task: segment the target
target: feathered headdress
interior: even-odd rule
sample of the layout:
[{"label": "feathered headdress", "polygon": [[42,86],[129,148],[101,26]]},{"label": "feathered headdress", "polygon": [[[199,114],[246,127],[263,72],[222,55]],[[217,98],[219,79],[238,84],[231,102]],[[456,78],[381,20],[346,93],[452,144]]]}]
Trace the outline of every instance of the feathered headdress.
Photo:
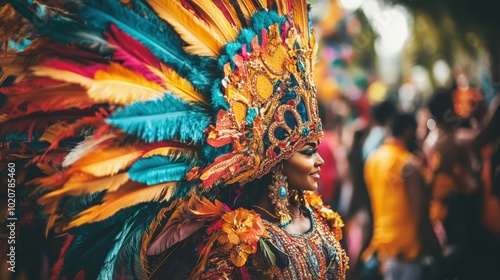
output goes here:
[{"label": "feathered headdress", "polygon": [[[159,251],[164,250],[201,227],[199,218],[191,221],[186,213],[197,213],[205,217],[220,217],[224,206],[211,203],[220,187],[235,183],[243,184],[266,174],[277,163],[289,157],[306,142],[319,139],[322,135],[312,74],[315,43],[305,0],[179,0],[171,1],[149,0],[139,1],[99,0],[64,1],[56,6],[53,1],[11,1],[0,10],[1,21],[0,35],[4,45],[0,65],[3,73],[1,93],[5,96],[0,111],[3,161],[18,159],[24,169],[36,169],[36,176],[26,176],[48,218],[48,229],[78,233],[64,253],[70,260],[93,256],[87,262],[64,266],[66,275],[75,275],[81,270],[107,280],[118,273],[140,278],[148,274],[146,251],[152,234],[162,225],[164,236],[170,236]],[[183,224],[190,224],[182,234],[170,232]],[[94,255],[89,245],[102,252]]]}]

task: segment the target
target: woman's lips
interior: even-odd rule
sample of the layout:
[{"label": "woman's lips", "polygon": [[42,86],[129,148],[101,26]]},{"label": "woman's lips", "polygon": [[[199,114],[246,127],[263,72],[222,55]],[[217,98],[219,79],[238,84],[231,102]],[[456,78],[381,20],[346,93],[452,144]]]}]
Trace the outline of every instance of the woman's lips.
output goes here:
[{"label": "woman's lips", "polygon": [[317,172],[311,173],[310,176],[315,179],[320,179],[319,171]]}]

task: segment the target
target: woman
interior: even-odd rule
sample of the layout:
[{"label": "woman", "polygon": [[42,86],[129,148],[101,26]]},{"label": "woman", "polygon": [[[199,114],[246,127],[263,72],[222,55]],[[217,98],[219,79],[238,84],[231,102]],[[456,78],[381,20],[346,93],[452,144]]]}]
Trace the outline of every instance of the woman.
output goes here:
[{"label": "woman", "polygon": [[[222,192],[218,199],[235,203],[229,204],[233,210],[222,214],[222,223],[215,222],[206,228],[212,231],[217,227],[219,231],[211,234],[217,239],[206,252],[205,257],[200,261],[193,257],[197,251],[192,245],[206,244],[207,235],[186,240],[181,246],[182,250],[172,250],[167,253],[165,258],[161,258],[156,263],[163,263],[164,268],[159,265],[152,276],[153,279],[162,279],[167,274],[173,279],[184,279],[188,276],[204,279],[345,279],[348,258],[338,242],[342,237],[343,223],[338,214],[323,205],[320,197],[313,193],[317,188],[318,175],[323,161],[317,152],[318,142],[310,142],[305,144],[288,159],[281,162],[268,174],[247,184],[239,190],[229,188]],[[279,193],[280,186],[285,186],[289,193],[282,200]],[[234,233],[234,237],[229,236]]]},{"label": "woman", "polygon": [[27,4],[12,0],[1,14],[3,39],[13,41],[31,40],[25,51],[10,50],[0,64],[5,73],[16,78],[2,89],[8,100],[0,109],[3,118],[2,135],[12,142],[3,156],[9,160],[19,159],[19,166],[39,169],[36,178],[26,178],[35,185],[47,218],[47,228],[56,233],[67,233],[67,242],[54,269],[55,277],[101,279],[192,278],[284,278],[343,279],[348,260],[339,244],[341,219],[313,194],[322,162],[315,150],[323,135],[312,76],[315,42],[305,0],[251,1],[179,1],[97,1],[85,0]]}]

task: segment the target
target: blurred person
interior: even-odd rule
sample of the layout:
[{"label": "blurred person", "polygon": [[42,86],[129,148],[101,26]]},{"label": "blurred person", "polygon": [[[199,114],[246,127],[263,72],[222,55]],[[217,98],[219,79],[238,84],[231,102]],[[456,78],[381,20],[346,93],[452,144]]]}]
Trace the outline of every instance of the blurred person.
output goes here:
[{"label": "blurred person", "polygon": [[336,195],[338,191],[338,179],[339,175],[338,173],[337,158],[343,156],[337,153],[341,147],[340,138],[338,134],[335,130],[338,118],[332,111],[327,108],[326,104],[318,101],[319,115],[323,125],[324,137],[320,144],[318,146],[318,153],[323,158],[324,162],[323,166],[320,172],[319,171],[320,178],[318,182],[318,188],[317,192],[321,195],[325,204],[334,206],[334,201],[337,197]]},{"label": "blurred person", "polygon": [[369,130],[368,134],[365,139],[362,147],[362,151],[363,161],[365,161],[371,153],[377,149],[383,142],[387,134],[387,126],[392,117],[397,113],[397,108],[395,104],[390,100],[386,100],[372,107],[371,114],[373,118],[373,125]]},{"label": "blurred person", "polygon": [[473,167],[469,148],[466,143],[457,139],[457,130],[462,124],[462,118],[456,114],[453,102],[452,89],[440,89],[435,92],[428,105],[430,113],[436,124],[435,128],[430,131],[423,143],[423,150],[431,171],[429,179],[431,183],[432,193],[430,208],[430,217],[441,244],[445,250],[445,260],[443,264],[446,268],[446,277],[453,278],[459,276],[463,279],[478,279],[476,269],[471,268],[470,263],[478,260],[468,256],[475,251],[474,247],[480,237],[480,208],[479,181]]},{"label": "blurred person", "polygon": [[430,193],[423,174],[423,167],[420,160],[410,152],[409,148],[414,145],[416,138],[416,131],[417,123],[411,115],[402,114],[395,117],[390,127],[390,134],[381,146],[369,156],[366,162],[364,172],[366,183],[370,197],[374,219],[373,236],[369,246],[363,254],[362,258],[369,264],[374,260],[380,262],[380,269],[383,279],[397,280],[401,279],[408,280],[429,279],[429,275],[425,273],[424,261],[428,262],[440,256],[440,247],[428,217],[428,206]]}]

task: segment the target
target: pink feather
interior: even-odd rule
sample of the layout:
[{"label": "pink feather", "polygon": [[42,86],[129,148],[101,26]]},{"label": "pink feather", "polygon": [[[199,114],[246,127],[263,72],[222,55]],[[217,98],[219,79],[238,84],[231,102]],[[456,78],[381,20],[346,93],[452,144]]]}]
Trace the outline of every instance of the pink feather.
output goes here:
[{"label": "pink feather", "polygon": [[179,225],[175,224],[166,230],[160,235],[156,239],[150,246],[147,252],[148,255],[157,255],[162,253],[175,244],[181,241],[190,236],[204,226],[205,221],[197,219],[191,219]]},{"label": "pink feather", "polygon": [[123,61],[122,65],[142,75],[152,82],[162,83],[162,80],[151,72],[145,65],[151,66],[155,68],[160,68],[160,60],[152,54],[150,50],[143,45],[138,41],[127,34],[114,25],[111,25],[111,32],[106,32],[105,35],[108,36],[108,42],[117,48],[113,55],[113,59]]}]

